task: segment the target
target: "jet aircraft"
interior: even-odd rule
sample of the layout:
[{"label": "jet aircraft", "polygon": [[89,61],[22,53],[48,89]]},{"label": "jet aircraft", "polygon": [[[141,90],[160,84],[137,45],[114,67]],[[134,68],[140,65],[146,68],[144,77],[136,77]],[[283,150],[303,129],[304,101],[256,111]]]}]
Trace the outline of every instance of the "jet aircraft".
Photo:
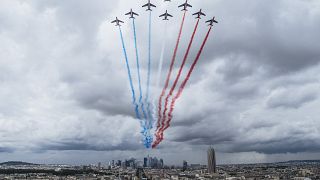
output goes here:
[{"label": "jet aircraft", "polygon": [[150,0],[147,1],[149,2],[141,7],[147,7],[146,11],[152,11],[151,7],[157,7],[151,3],[150,4]]},{"label": "jet aircraft", "polygon": [[116,17],[116,19],[110,23],[116,23],[115,27],[116,26],[121,26],[120,22],[121,23],[125,23],[124,22],[120,20]]},{"label": "jet aircraft", "polygon": [[169,20],[168,17],[174,17],[168,13],[166,9],[166,12],[158,17],[164,17],[163,21],[164,20]]},{"label": "jet aircraft", "polygon": [[210,24],[207,25],[209,26],[213,26],[213,23],[217,23],[219,22],[215,20],[215,17],[213,17],[213,18],[205,22]]},{"label": "jet aircraft", "polygon": [[140,15],[134,12],[133,11],[131,8],[130,12],[129,12],[124,15],[129,15],[130,17],[128,18],[132,19],[136,18],[133,16],[138,16]]},{"label": "jet aircraft", "polygon": [[206,16],[206,14],[202,12],[202,9],[200,9],[200,11],[193,14],[193,15],[197,15],[196,19],[201,19],[201,16]]},{"label": "jet aircraft", "polygon": [[188,5],[188,0],[185,0],[187,1],[183,4],[177,7],[180,7],[178,8],[183,7],[182,11],[187,11],[188,6],[189,7],[193,7],[189,4]]}]

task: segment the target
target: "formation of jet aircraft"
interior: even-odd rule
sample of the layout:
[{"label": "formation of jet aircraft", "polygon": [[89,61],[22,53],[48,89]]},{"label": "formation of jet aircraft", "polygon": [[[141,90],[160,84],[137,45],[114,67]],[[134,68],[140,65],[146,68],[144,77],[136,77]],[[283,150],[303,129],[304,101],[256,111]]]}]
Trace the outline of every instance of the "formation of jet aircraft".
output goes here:
[{"label": "formation of jet aircraft", "polygon": [[[188,0],[186,0],[186,2],[178,6],[180,9],[181,7],[183,8],[182,11],[188,11],[188,8],[193,6],[188,3]],[[152,8],[156,8],[156,6],[150,2],[150,0],[147,1],[149,2],[141,7],[147,7],[146,11],[152,11]],[[128,15],[130,19],[134,19],[136,17],[134,16],[139,16],[139,14],[135,13],[131,8],[130,12],[129,12],[124,15]],[[202,12],[202,9],[199,10],[199,11],[193,14],[194,15],[196,16],[196,19],[201,19],[201,16],[206,16],[206,14]],[[170,14],[169,14],[167,10],[166,11],[165,13],[160,15],[159,17],[163,17],[162,21],[163,20],[169,20],[168,17],[174,17]],[[213,26],[214,24],[219,22],[215,20],[215,17],[213,17],[213,18],[205,22],[210,24],[207,25],[209,26]],[[116,17],[116,19],[110,23],[115,23],[116,26],[121,26],[120,22],[121,23],[125,23],[124,22],[120,20]],[[166,1],[170,2],[172,0],[164,0],[166,3]]]}]

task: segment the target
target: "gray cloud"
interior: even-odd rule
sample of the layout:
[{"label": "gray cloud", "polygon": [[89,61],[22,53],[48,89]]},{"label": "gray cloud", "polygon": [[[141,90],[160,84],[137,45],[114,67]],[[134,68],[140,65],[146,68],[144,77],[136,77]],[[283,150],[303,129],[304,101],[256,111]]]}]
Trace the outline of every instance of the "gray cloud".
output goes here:
[{"label": "gray cloud", "polygon": [[10,153],[14,151],[15,150],[7,147],[0,147],[0,152],[2,153],[6,152],[7,154],[9,152]]},{"label": "gray cloud", "polygon": [[[212,42],[215,49],[211,54],[207,52],[207,56],[245,55],[252,57],[247,60],[253,61],[257,61],[267,68],[269,68],[271,73],[286,73],[294,71],[298,71],[318,64],[319,60],[318,44],[314,40],[318,35],[314,31],[319,25],[319,18],[317,13],[309,13],[309,9],[313,9],[312,5],[318,3],[314,1],[295,1],[288,5],[287,1],[283,0],[272,4],[267,4],[261,1],[249,1],[250,6],[247,6],[240,2],[223,2],[217,3],[217,13],[224,17],[216,33],[216,40]],[[231,9],[235,12],[226,14],[225,9]],[[295,26],[298,21],[299,26]]]},{"label": "gray cloud", "polygon": [[124,141],[119,144],[115,146],[109,145],[104,145],[98,146],[88,142],[88,143],[80,141],[78,141],[75,139],[71,140],[58,142],[52,142],[49,144],[45,144],[40,146],[41,148],[36,150],[48,151],[52,150],[59,151],[73,151],[71,150],[78,151],[88,151],[86,150],[95,151],[113,151],[117,150],[126,151],[133,151],[137,150],[142,149],[141,145],[137,143],[132,143],[132,141]]},{"label": "gray cloud", "polygon": [[[117,30],[110,22],[116,15],[126,22],[123,28],[134,79],[137,82],[135,68],[131,26],[123,15],[131,6],[141,15],[137,20],[143,83],[146,76],[147,39],[146,14],[138,2],[96,0],[88,2],[75,0],[67,1],[38,1],[3,0],[0,9],[0,142],[2,156],[29,153],[34,157],[40,154],[58,153],[53,157],[62,157],[69,162],[68,152],[75,153],[74,158],[79,157],[86,151],[93,151],[99,155],[105,151],[113,157],[120,158],[118,151],[132,155],[143,154],[139,131],[139,122],[135,119],[122,51]],[[165,133],[165,139],[159,150],[152,151],[154,154],[163,155],[171,159],[182,156],[180,150],[184,149],[188,158],[192,152],[203,152],[208,145],[214,145],[221,152],[230,155],[248,157],[254,154],[258,161],[266,161],[267,157],[288,158],[284,153],[291,153],[301,156],[319,152],[320,129],[317,116],[320,103],[318,96],[319,85],[320,55],[319,51],[320,5],[317,0],[281,0],[271,3],[261,0],[220,0],[212,1],[193,1],[194,9],[203,7],[209,17],[215,15],[219,21],[210,38],[199,63],[182,96],[177,103],[171,128]],[[169,65],[173,47],[175,42],[181,14],[175,7],[181,2],[175,1],[168,8],[175,18],[169,22],[167,47],[168,51],[165,56],[164,76]],[[161,48],[163,23],[154,16],[153,35],[152,71],[156,71]],[[194,21],[188,13],[174,72],[175,75],[194,26]],[[207,28],[202,21],[188,60],[185,69],[189,67],[200,45]],[[157,2],[158,8],[153,14],[160,14],[166,9],[164,5]],[[153,88],[156,99],[160,89]],[[93,159],[97,159],[94,155],[89,157]]]},{"label": "gray cloud", "polygon": [[299,91],[292,90],[292,92],[284,90],[279,90],[279,91],[272,95],[267,103],[270,108],[284,107],[291,108],[298,108],[307,103],[313,101],[317,98],[317,92],[307,92],[307,90],[303,90],[302,92],[297,92]]},{"label": "gray cloud", "polygon": [[283,153],[289,153],[310,152],[318,152],[318,151],[320,147],[316,140],[312,141],[299,140],[295,140],[288,138],[289,139],[284,139],[266,142],[260,142],[247,144],[243,144],[230,148],[230,152],[247,152],[254,151],[260,153],[272,154]]}]

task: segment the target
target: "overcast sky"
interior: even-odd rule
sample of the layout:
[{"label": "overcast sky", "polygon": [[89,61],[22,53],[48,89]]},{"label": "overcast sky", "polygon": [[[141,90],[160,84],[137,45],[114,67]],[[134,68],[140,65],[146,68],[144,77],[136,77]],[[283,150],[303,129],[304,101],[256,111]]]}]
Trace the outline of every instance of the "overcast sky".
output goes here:
[{"label": "overcast sky", "polygon": [[[134,77],[136,77],[132,31],[130,22],[124,15],[131,7],[141,15],[137,18],[138,37],[142,68],[142,81],[146,82],[147,32],[147,12],[140,7],[146,1],[138,0],[131,1],[125,0],[0,0],[0,161],[17,160],[41,163],[59,163],[82,164],[134,157],[141,158],[147,154],[164,158],[166,163],[181,164],[183,159],[193,163],[206,163],[206,149],[212,144],[218,153],[218,163],[229,163],[271,162],[298,159],[315,159],[320,157],[319,81],[320,63],[320,0],[280,0],[274,1],[256,0],[189,0],[193,7],[188,13],[176,62],[180,62],[192,32],[195,21],[190,14],[201,8],[208,15],[201,22],[187,65],[189,67],[207,30],[204,21],[215,15],[219,23],[214,28],[202,55],[201,59],[184,93],[177,103],[171,128],[165,134],[165,139],[156,150],[145,150],[140,140],[139,123],[134,117],[130,91],[118,31],[110,22],[117,16],[125,21],[123,29]],[[174,0],[167,7],[174,18],[169,21],[168,34],[164,34],[164,22],[156,17],[165,11],[167,5],[161,0],[153,0],[158,7],[153,13],[152,59],[153,63],[152,81],[154,86],[157,66],[160,56],[161,43],[164,36],[168,37],[164,69],[166,73],[177,35],[182,13],[176,8],[183,0]],[[156,99],[158,89],[154,89]]]}]

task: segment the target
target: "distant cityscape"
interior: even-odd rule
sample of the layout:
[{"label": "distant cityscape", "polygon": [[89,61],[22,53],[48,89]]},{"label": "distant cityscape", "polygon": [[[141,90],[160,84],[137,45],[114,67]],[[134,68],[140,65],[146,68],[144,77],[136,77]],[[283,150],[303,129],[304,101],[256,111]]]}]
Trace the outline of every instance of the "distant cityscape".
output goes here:
[{"label": "distant cityscape", "polygon": [[76,180],[80,179],[99,180],[158,180],[186,180],[190,179],[207,180],[258,180],[262,179],[283,180],[315,180],[320,179],[320,160],[293,161],[285,162],[257,164],[223,165],[216,165],[216,156],[214,148],[210,147],[207,151],[207,165],[195,164],[189,164],[187,160],[182,161],[180,166],[167,166],[162,158],[148,156],[140,160],[133,158],[126,160],[113,160],[107,163],[100,162],[96,164],[79,166],[67,165],[52,165],[36,164],[21,162],[10,162],[0,163],[0,179],[47,179],[51,180],[69,179]]}]

